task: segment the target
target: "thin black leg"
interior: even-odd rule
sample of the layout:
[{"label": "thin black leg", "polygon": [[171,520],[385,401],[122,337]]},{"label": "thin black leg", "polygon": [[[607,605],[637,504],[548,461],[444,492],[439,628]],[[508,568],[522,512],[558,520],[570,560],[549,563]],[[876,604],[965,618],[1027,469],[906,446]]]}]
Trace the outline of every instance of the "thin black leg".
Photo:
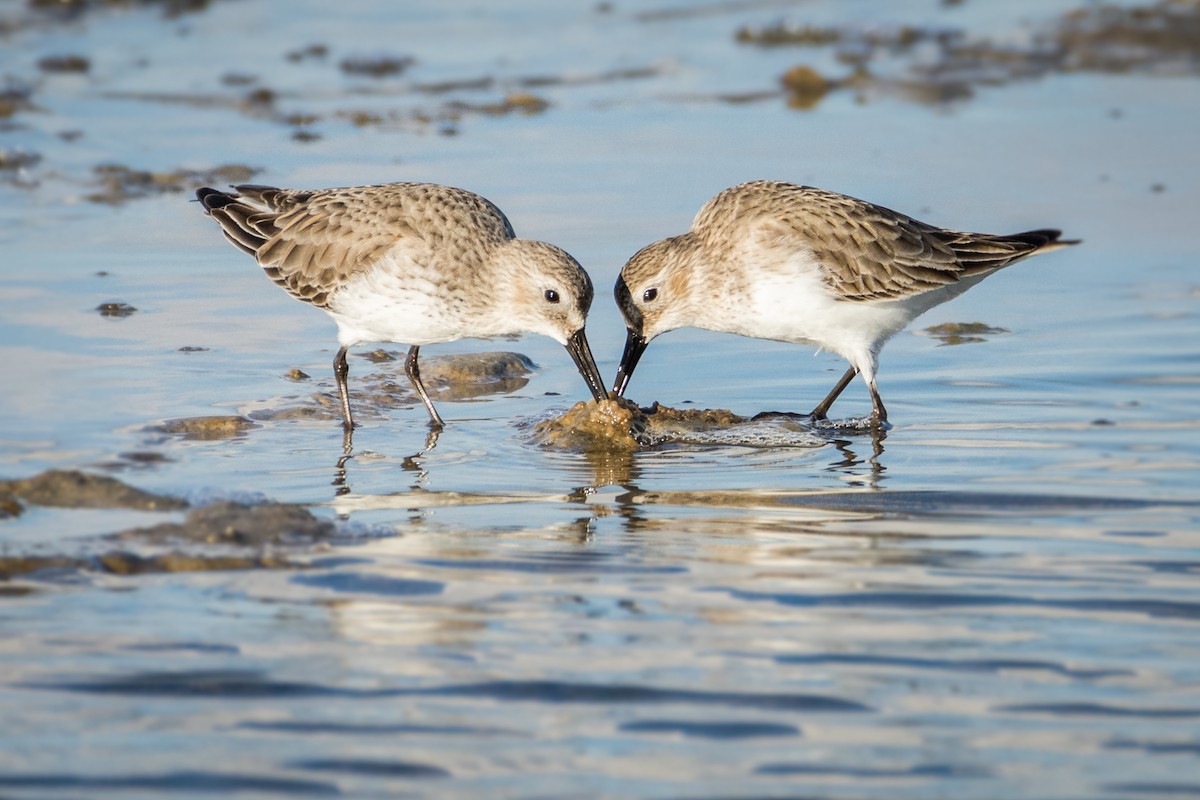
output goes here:
[{"label": "thin black leg", "polygon": [[418,392],[431,417],[431,426],[436,429],[444,428],[444,422],[436,410],[421,381],[418,363],[419,346],[413,345],[409,350],[405,364],[406,373]]},{"label": "thin black leg", "polygon": [[338,352],[333,362],[333,368],[342,406],[344,431],[348,434],[354,427],[349,400],[347,380],[349,370],[347,360],[347,347],[341,347]]},{"label": "thin black leg", "polygon": [[868,386],[873,406],[873,415],[877,423],[882,425],[887,423],[887,414],[874,380]]},{"label": "thin black leg", "polygon": [[[858,373],[858,368],[851,366],[827,395],[813,410],[809,416],[817,421],[826,419],[829,410],[834,402],[851,382]],[[872,388],[873,401],[878,394]]]}]

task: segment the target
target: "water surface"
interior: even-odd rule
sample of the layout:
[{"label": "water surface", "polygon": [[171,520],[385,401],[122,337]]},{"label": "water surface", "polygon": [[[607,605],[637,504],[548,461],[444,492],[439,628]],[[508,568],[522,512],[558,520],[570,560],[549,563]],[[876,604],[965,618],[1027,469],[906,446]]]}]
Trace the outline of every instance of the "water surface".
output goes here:
[{"label": "water surface", "polygon": [[[1073,3],[479,4],[357,3],[354,15],[322,3],[245,0],[188,5],[79,3],[53,16],[16,2],[0,9],[0,354],[0,478],[27,478],[52,468],[77,469],[190,502],[297,503],[329,529],[250,544],[113,535],[186,520],[186,511],[59,508],[28,503],[0,523],[0,660],[0,795],[20,798],[386,796],[504,797],[1153,798],[1200,795],[1200,597],[1197,214],[1197,46],[1165,37],[1123,38],[1122,22],[1070,14]],[[550,339],[459,343],[422,349],[429,357],[508,349],[537,364],[525,385],[437,403],[449,426],[431,449],[420,403],[366,409],[347,461],[336,419],[265,415],[332,391],[333,324],[274,288],[188,201],[193,185],[243,179],[301,187],[422,179],[472,188],[502,206],[520,235],[557,242],[587,266],[599,288],[588,332],[603,374],[614,374],[625,330],[608,293],[622,262],[645,243],[684,230],[707,197],[738,181],[766,177],[806,182],[869,199],[947,227],[1004,232],[1054,225],[1085,244],[1018,265],[925,316],[885,348],[879,381],[895,426],[883,439],[852,431],[791,447],[677,444],[634,453],[590,454],[538,446],[529,429],[587,395],[573,365]],[[841,361],[800,347],[683,330],[654,342],[629,388],[634,400],[683,408],[807,411],[843,372]],[[232,437],[204,439],[163,432],[164,421],[238,415],[254,424]],[[778,79],[800,63],[839,85],[813,102],[790,102]],[[737,32],[773,28],[833,32],[823,46],[739,43]],[[921,330],[942,323],[980,323],[996,331],[954,346]],[[354,357],[354,381],[403,380],[395,365]],[[870,410],[865,391],[854,385],[834,410],[849,418]],[[1056,53],[1071,19],[1099,40]],[[115,317],[96,310],[112,302],[136,309]],[[163,571],[185,554],[197,571]]]}]

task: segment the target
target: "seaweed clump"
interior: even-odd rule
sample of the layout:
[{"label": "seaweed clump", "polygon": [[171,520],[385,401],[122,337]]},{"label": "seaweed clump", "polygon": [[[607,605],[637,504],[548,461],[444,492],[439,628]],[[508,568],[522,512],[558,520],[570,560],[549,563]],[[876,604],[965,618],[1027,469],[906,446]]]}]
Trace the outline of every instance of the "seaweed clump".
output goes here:
[{"label": "seaweed clump", "polygon": [[979,322],[970,323],[942,323],[925,328],[921,332],[933,338],[940,340],[942,346],[956,345],[981,342],[986,341],[986,337],[1010,332],[1006,328],[992,326]]},{"label": "seaweed clump", "polygon": [[99,188],[85,197],[90,202],[112,205],[121,205],[131,200],[171,193],[189,191],[200,185],[218,183],[245,183],[261,170],[241,164],[227,164],[203,170],[181,168],[163,172],[135,169],[122,164],[100,164],[93,168],[93,183]]},{"label": "seaweed clump", "polygon": [[[1056,73],[1091,72],[1123,74],[1136,72],[1157,75],[1194,75],[1200,73],[1200,0],[1161,0],[1144,6],[1092,5],[1073,10],[1030,30],[1019,42],[973,36],[960,29],[932,26],[869,27],[858,25],[823,27],[781,22],[755,29],[743,27],[736,32],[737,42],[760,47],[832,47],[836,60],[853,68],[847,76],[827,79],[805,64],[798,65],[780,77],[792,108],[811,109],[830,89],[851,88],[860,91],[901,95],[919,102],[940,104],[972,97],[975,87],[1003,85]],[[882,62],[907,64],[907,75],[875,74],[870,66]]]}]

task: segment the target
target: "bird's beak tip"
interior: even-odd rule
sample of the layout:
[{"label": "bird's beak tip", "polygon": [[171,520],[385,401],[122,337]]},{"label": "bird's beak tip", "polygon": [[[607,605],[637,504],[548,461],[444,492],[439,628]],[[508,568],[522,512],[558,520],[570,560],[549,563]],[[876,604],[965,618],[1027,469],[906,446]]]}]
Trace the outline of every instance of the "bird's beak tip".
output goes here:
[{"label": "bird's beak tip", "polygon": [[600,401],[610,398],[604,386],[604,381],[596,365],[587,340],[584,328],[580,328],[568,337],[566,347],[595,400]]},{"label": "bird's beak tip", "polygon": [[632,328],[628,328],[626,343],[614,382],[613,395],[617,397],[622,397],[634,370],[641,356],[647,347],[648,341],[643,335]]}]

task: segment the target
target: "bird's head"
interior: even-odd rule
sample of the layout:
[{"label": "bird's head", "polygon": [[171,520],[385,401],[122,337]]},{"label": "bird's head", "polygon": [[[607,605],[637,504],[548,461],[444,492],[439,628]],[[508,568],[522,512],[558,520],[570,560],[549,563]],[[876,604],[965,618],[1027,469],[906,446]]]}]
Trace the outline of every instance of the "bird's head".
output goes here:
[{"label": "bird's head", "polygon": [[623,393],[638,362],[649,342],[659,335],[677,328],[697,325],[699,312],[691,287],[694,271],[693,259],[695,247],[690,233],[653,243],[636,253],[622,268],[614,289],[616,301],[627,326],[627,339],[613,390],[619,397]]}]

